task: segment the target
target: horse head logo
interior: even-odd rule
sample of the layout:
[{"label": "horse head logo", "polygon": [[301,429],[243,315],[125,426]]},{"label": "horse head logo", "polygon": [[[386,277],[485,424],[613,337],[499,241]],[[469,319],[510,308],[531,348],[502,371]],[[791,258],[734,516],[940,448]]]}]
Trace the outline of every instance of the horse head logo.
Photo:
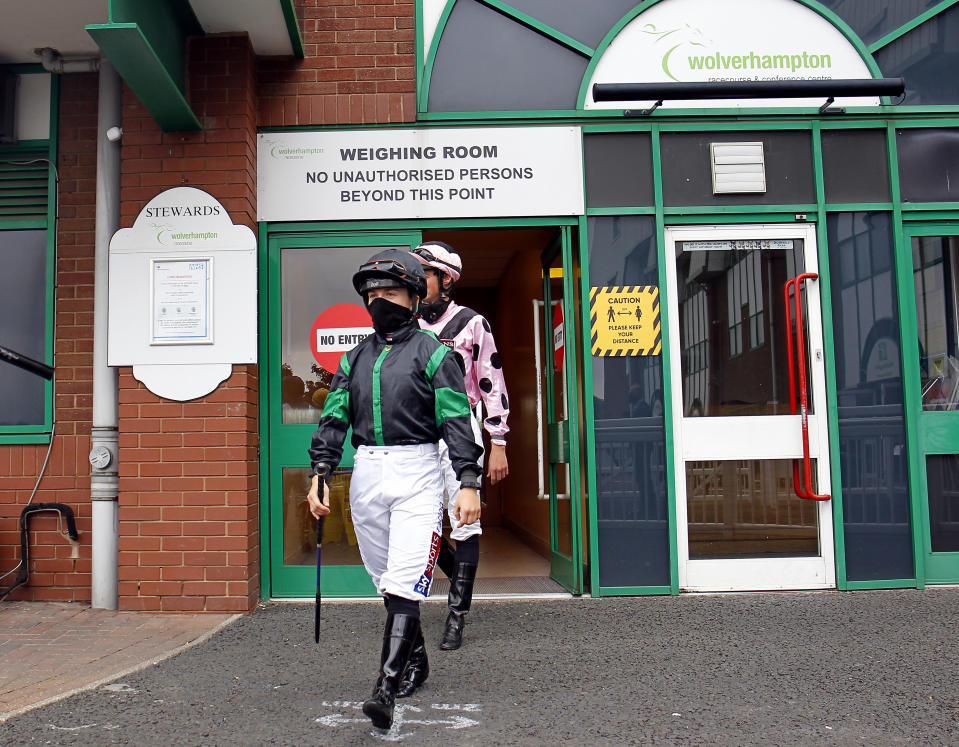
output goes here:
[{"label": "horse head logo", "polygon": [[666,75],[674,81],[681,82],[670,70],[670,59],[673,52],[683,47],[706,47],[712,42],[704,36],[702,30],[689,24],[685,24],[667,29],[659,29],[653,24],[647,23],[640,29],[644,33],[655,38],[653,44],[668,47],[662,57],[661,66]]}]

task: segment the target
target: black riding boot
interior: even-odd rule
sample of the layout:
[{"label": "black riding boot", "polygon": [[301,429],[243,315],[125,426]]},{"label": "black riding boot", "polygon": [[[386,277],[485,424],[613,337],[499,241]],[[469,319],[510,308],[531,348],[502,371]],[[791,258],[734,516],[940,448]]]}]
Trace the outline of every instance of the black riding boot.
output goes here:
[{"label": "black riding boot", "polygon": [[371,718],[374,728],[388,729],[393,723],[394,702],[399,685],[399,681],[409,662],[411,652],[420,630],[419,616],[397,613],[389,615],[384,633],[381,657],[381,670],[372,694],[362,707],[364,714]]},{"label": "black riding boot", "polygon": [[403,698],[410,696],[420,687],[424,684],[428,677],[430,670],[423,634],[421,628],[417,632],[416,640],[410,656],[409,664],[400,682],[396,697]]},{"label": "black riding boot", "polygon": [[456,562],[454,550],[447,538],[442,537],[440,551],[437,560],[437,564],[450,581],[455,573]]},{"label": "black riding boot", "polygon": [[475,563],[457,562],[454,574],[450,581],[450,589],[448,599],[449,613],[447,618],[445,632],[440,646],[440,650],[456,650],[461,646],[466,614],[470,609],[477,567]]}]

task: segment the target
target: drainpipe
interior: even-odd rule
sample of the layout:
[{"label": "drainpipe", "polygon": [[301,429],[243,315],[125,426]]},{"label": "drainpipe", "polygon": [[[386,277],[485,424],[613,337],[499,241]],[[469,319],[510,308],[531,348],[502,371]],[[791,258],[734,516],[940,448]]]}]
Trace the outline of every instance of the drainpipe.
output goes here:
[{"label": "drainpipe", "polygon": [[87,72],[97,72],[100,63],[98,58],[88,57],[66,59],[56,50],[49,47],[34,50],[36,54],[40,56],[43,68],[47,71],[56,74]]},{"label": "drainpipe", "polygon": [[99,62],[95,247],[93,386],[93,414],[91,438],[92,565],[91,607],[114,610],[118,605],[118,382],[116,369],[107,366],[109,275],[109,245],[112,237],[119,227],[120,151],[121,96],[122,86],[120,77],[108,60],[104,59]]}]

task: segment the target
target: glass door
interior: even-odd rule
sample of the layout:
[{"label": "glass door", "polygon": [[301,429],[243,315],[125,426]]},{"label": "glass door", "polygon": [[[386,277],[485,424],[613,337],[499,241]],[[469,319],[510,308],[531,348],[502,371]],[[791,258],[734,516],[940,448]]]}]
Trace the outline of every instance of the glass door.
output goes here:
[{"label": "glass door", "polygon": [[542,328],[545,332],[540,341],[541,380],[543,388],[544,453],[545,487],[550,506],[550,577],[574,594],[582,591],[580,477],[578,437],[579,433],[579,378],[576,368],[576,355],[577,336],[573,284],[571,235],[568,226],[560,229],[560,240],[544,253],[542,260],[543,275]]},{"label": "glass door", "polygon": [[[372,331],[372,322],[350,280],[357,267],[376,251],[389,248],[408,250],[421,242],[419,231],[298,234],[271,237],[269,245],[268,313],[268,434],[262,434],[263,447],[268,449],[265,468],[268,474],[270,592],[273,597],[313,596],[315,592],[316,526],[305,501],[310,479],[308,448],[334,373],[343,354]],[[331,513],[324,521],[322,591],[326,597],[375,595],[375,590],[361,562],[350,513],[349,486],[353,455],[348,436],[344,456],[331,483]]]},{"label": "glass door", "polygon": [[671,371],[676,452],[677,536],[680,587],[687,590],[744,590],[825,588],[835,586],[822,334],[815,234],[813,225],[680,226],[666,229],[667,277],[670,305],[670,337],[673,351]]},{"label": "glass door", "polygon": [[[935,228],[913,228],[911,239],[913,281],[918,341],[918,362],[920,411],[919,418],[920,470],[922,486],[920,501],[925,559],[925,580],[930,583],[959,583],[959,311],[959,227],[951,231]],[[903,322],[904,338],[907,325]]]}]

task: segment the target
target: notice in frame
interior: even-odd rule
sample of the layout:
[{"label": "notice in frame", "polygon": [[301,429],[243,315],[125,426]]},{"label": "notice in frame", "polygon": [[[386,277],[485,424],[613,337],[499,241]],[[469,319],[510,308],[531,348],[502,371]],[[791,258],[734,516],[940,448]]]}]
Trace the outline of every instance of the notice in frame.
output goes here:
[{"label": "notice in frame", "polygon": [[261,133],[258,137],[258,221],[285,221],[570,215],[582,215],[584,206],[581,133],[578,127],[504,127],[445,129],[439,128],[275,133]]},{"label": "notice in frame", "polygon": [[211,292],[212,258],[192,259],[153,260],[151,284],[152,324],[151,345],[169,344],[212,343]]}]

